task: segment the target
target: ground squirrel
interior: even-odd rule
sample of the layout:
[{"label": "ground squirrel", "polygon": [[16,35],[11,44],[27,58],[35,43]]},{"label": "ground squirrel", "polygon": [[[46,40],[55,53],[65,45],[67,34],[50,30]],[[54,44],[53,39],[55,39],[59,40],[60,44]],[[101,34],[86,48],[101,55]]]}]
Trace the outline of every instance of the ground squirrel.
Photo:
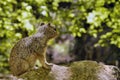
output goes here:
[{"label": "ground squirrel", "polygon": [[10,65],[10,69],[13,75],[18,76],[29,70],[33,68],[37,59],[39,60],[44,68],[50,68],[50,66],[48,62],[47,64],[46,57],[46,51],[48,39],[49,41],[52,38],[56,37],[58,34],[55,27],[50,25],[50,23],[46,24],[42,23],[38,26],[38,28],[37,32],[33,35],[29,37],[26,37],[17,42],[14,47],[13,47],[11,51],[9,63]]}]

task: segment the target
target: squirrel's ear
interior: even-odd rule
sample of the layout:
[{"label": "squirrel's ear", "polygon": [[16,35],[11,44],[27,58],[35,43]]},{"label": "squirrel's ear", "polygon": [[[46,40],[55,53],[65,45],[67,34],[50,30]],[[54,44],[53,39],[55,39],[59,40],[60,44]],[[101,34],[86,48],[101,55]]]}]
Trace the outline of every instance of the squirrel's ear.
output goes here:
[{"label": "squirrel's ear", "polygon": [[40,26],[44,25],[46,23],[41,22],[43,23],[40,23]]}]

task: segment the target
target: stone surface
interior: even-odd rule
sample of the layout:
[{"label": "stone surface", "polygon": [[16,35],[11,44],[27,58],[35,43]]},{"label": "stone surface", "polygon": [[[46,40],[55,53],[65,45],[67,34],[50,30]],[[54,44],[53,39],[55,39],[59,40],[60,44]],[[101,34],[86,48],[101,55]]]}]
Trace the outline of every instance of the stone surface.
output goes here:
[{"label": "stone surface", "polygon": [[[110,65],[106,65],[102,63],[98,63],[94,61],[77,61],[79,62],[74,62],[72,63],[68,66],[64,66],[56,65],[54,64],[51,69],[47,70],[49,69],[40,68],[35,70],[29,71],[25,73],[18,77],[21,78],[23,79],[21,79],[17,79],[16,77],[12,77],[8,79],[6,80],[20,80],[24,79],[22,80],[120,80],[120,71],[117,67]],[[5,80],[7,79],[0,79],[1,80]]]}]

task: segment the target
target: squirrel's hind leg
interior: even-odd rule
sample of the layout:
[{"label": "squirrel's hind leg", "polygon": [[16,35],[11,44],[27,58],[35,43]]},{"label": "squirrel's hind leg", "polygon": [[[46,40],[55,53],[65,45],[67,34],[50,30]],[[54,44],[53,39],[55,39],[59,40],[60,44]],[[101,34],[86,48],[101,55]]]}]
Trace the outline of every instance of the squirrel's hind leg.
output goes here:
[{"label": "squirrel's hind leg", "polygon": [[18,76],[24,73],[29,70],[29,64],[26,60],[20,59],[16,59],[18,60],[15,60],[13,65],[11,65],[11,72],[14,74],[12,75]]}]

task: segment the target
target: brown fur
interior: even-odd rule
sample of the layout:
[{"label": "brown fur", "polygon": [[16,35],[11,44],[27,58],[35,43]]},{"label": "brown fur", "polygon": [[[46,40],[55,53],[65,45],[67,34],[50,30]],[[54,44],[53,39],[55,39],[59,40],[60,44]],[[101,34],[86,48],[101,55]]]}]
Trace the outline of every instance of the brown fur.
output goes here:
[{"label": "brown fur", "polygon": [[54,27],[49,24],[51,23],[46,24],[42,23],[43,24],[39,25],[37,32],[33,35],[29,37],[24,38],[17,42],[13,48],[11,52],[10,57],[9,63],[10,65],[10,69],[13,75],[18,76],[29,70],[33,68],[37,59],[39,59],[39,60],[44,68],[50,68],[49,63],[47,63],[46,58],[46,52],[47,44],[48,40],[55,37],[56,35],[57,37],[57,32],[55,28]]}]

